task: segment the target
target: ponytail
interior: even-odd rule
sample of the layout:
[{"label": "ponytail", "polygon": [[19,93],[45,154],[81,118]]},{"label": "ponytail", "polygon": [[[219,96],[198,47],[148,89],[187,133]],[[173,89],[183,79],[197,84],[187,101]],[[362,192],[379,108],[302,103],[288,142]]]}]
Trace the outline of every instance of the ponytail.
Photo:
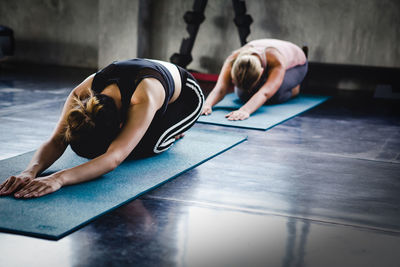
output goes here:
[{"label": "ponytail", "polygon": [[100,104],[98,99],[96,98],[91,90],[89,90],[89,97],[83,100],[77,97],[74,97],[73,102],[74,100],[73,107],[69,112],[66,119],[67,125],[64,135],[65,141],[69,143],[74,141],[78,139],[81,134],[89,131],[95,128],[95,123],[94,119],[99,111],[104,107]]},{"label": "ponytail", "polygon": [[70,144],[73,151],[80,156],[88,158],[93,158],[105,153],[111,143],[115,138],[119,132],[120,119],[118,110],[113,99],[107,95],[99,94],[94,95],[92,91],[88,88],[88,97],[81,99],[79,97],[75,97],[70,111],[67,114],[65,123],[66,127],[64,133],[64,139],[66,143]]}]

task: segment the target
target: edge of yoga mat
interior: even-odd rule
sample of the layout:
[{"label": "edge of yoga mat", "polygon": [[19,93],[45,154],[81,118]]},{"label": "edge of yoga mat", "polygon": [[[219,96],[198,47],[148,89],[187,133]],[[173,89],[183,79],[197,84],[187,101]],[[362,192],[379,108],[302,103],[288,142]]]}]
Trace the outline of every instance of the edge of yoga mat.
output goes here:
[{"label": "edge of yoga mat", "polygon": [[[197,122],[198,123],[223,126],[235,128],[249,129],[266,131],[297,116],[302,114],[319,105],[325,102],[331,98],[330,96],[310,95],[306,94],[302,94],[298,96],[311,97],[317,97],[321,98],[319,101],[309,106],[305,109],[292,115],[288,116],[276,123],[271,124],[267,126],[252,126],[240,125],[235,125],[235,121],[230,121],[226,119],[226,121],[218,122],[209,121],[207,117],[207,116],[201,116]],[[231,107],[225,106],[216,105],[216,108],[222,108],[224,107],[228,109],[229,108],[235,109],[233,104]],[[267,108],[272,106],[263,106]],[[237,121],[240,122],[246,122],[245,120],[243,121]],[[281,104],[278,105],[285,105],[285,103]],[[296,99],[295,97],[293,100]],[[251,115],[250,118],[248,119],[251,119]],[[230,111],[225,111],[228,112]]]},{"label": "edge of yoga mat", "polygon": [[[195,164],[188,167],[154,185],[151,186],[145,190],[138,193],[114,206],[103,211],[87,220],[83,221],[71,228],[57,235],[12,229],[3,227],[0,224],[0,232],[16,234],[27,236],[34,237],[42,238],[50,240],[58,240],[81,228],[86,225],[100,217],[116,209],[141,196],[154,189],[159,187],[182,174],[183,173],[192,169],[217,156],[221,154],[243,142],[247,140],[247,136],[241,134],[224,132],[220,131],[197,129],[192,129],[186,134],[188,135],[192,132],[201,132],[211,135],[209,136],[223,135],[227,135],[235,140],[231,140],[229,145],[228,145],[223,149],[201,160]],[[7,159],[0,161],[4,161],[20,157],[27,154],[34,153],[31,151],[26,153]],[[15,200],[18,201],[30,201],[29,200]],[[8,198],[12,198],[11,196],[7,196]],[[173,146],[170,150],[174,149]],[[167,151],[163,153],[169,153]],[[73,186],[79,186],[78,184]],[[0,199],[4,197],[0,197]]]}]

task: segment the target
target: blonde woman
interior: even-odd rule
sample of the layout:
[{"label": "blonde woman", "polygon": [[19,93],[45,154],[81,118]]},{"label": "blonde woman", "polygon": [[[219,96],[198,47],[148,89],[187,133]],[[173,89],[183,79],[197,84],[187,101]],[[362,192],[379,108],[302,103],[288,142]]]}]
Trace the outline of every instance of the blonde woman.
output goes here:
[{"label": "blonde woman", "polygon": [[[204,99],[200,88],[191,74],[179,67],[167,62],[143,59],[134,59],[113,63],[95,74],[90,76],[74,89],[67,99],[59,121],[50,139],[41,146],[36,152],[25,170],[18,175],[9,177],[5,182],[0,185],[0,195],[13,195],[18,198],[26,198],[39,197],[53,192],[64,186],[83,182],[93,179],[113,170],[130,155],[139,157],[160,153],[166,150],[188,129],[193,125],[201,113]],[[81,165],[38,178],[39,174],[55,162],[64,152],[69,144],[78,155],[92,159]]]},{"label": "blonde woman", "polygon": [[208,96],[202,111],[202,115],[208,115],[212,113],[212,107],[224,98],[224,96],[234,90],[238,97],[245,103],[241,108],[226,115],[227,120],[245,120],[255,111],[264,104],[269,103],[273,104],[282,103],[299,94],[300,88],[300,84],[303,80],[307,72],[308,66],[307,60],[303,51],[297,46],[292,43],[285,41],[273,39],[261,39],[252,41],[241,48],[233,52],[225,61],[215,86]]}]

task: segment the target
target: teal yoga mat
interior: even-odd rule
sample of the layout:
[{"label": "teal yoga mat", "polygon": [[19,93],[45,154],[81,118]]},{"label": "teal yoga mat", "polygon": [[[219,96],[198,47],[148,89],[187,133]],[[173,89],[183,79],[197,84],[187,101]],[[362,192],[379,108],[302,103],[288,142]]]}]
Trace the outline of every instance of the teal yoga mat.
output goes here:
[{"label": "teal yoga mat", "polygon": [[232,93],[225,96],[225,98],[213,108],[212,114],[207,116],[201,116],[198,121],[200,123],[205,123],[226,126],[261,130],[266,130],[275,126],[320,104],[327,100],[329,97],[324,96],[300,94],[300,95],[282,104],[270,105],[264,105],[251,115],[248,119],[241,121],[230,121],[225,118],[225,115],[232,111],[239,109],[243,104],[234,93]]},{"label": "teal yoga mat", "polygon": [[[0,197],[0,230],[3,231],[56,240],[68,234],[100,216],[120,206],[157,187],[184,172],[195,167],[200,164],[244,141],[246,137],[240,134],[197,129],[193,128],[187,132],[185,137],[174,144],[172,148],[159,155],[143,159],[126,161],[113,171],[95,180],[81,184],[64,187],[54,193],[39,198],[26,200],[16,199],[11,196]],[[18,156],[0,161],[0,182],[24,169],[35,152],[29,152]],[[66,153],[47,171],[52,172],[77,165],[86,161],[86,160],[75,155],[71,150],[67,149]]]}]

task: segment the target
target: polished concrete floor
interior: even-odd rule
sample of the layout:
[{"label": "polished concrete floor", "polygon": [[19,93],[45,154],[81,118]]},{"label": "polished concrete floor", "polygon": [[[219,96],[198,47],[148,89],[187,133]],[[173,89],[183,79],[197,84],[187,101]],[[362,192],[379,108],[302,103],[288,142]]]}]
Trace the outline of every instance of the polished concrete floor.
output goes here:
[{"label": "polished concrete floor", "polygon": [[[0,232],[0,266],[255,266],[400,266],[400,104],[392,101],[375,99],[367,94],[335,94],[331,100],[266,132],[198,124],[197,128],[241,132],[248,135],[248,141],[185,173],[168,183],[136,200],[109,213],[58,241],[51,241]],[[34,149],[48,137],[56,121],[66,94],[91,71],[68,68],[55,68],[36,67],[32,69],[7,67],[0,70],[0,160]]]}]

